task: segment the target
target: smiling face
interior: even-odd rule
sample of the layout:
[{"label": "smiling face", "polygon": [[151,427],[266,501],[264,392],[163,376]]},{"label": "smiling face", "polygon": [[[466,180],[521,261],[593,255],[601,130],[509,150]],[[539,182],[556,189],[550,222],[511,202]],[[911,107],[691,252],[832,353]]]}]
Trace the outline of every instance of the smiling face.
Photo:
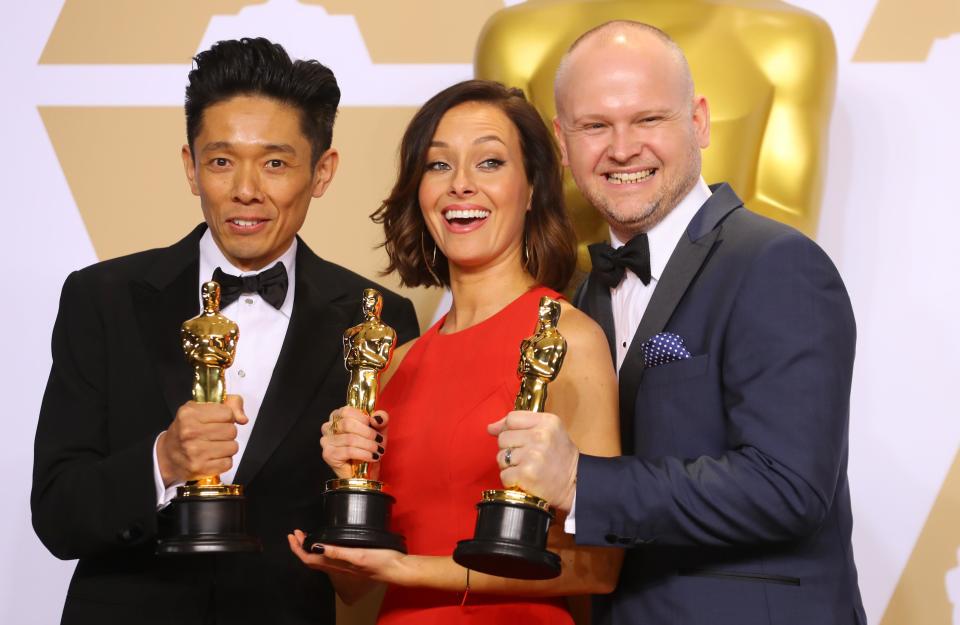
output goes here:
[{"label": "smiling face", "polygon": [[427,166],[420,183],[418,197],[424,219],[435,242],[450,262],[451,276],[458,270],[474,270],[511,263],[521,266],[525,215],[530,205],[531,189],[526,176],[518,131],[507,115],[494,105],[476,102],[469,102],[450,108],[440,120],[427,153]]},{"label": "smiling face", "polygon": [[571,53],[558,81],[558,113],[554,126],[565,165],[569,166],[575,182],[588,201],[602,214],[618,236],[625,240],[656,225],[689,191],[699,178],[701,166],[700,149],[709,146],[709,112],[705,98],[694,97],[688,72],[677,53],[656,37],[648,33],[627,31],[612,37],[585,41]]},{"label": "smiling face", "polygon": [[311,198],[322,196],[334,174],[338,163],[337,151],[331,149],[324,153],[315,165],[311,165],[311,144],[301,129],[298,109],[269,98],[258,96],[238,96],[209,106],[204,110],[200,131],[195,138],[192,156],[188,145],[182,148],[184,167],[192,192],[200,198],[203,215],[217,245],[231,263],[241,270],[252,271],[261,269],[281,256],[290,245],[305,219]]}]

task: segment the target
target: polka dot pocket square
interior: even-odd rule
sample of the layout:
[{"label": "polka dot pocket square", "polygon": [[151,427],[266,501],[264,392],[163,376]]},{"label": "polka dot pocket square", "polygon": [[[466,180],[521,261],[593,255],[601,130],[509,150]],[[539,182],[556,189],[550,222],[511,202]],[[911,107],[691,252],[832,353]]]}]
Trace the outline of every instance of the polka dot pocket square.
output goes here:
[{"label": "polka dot pocket square", "polygon": [[691,354],[687,351],[682,337],[674,333],[664,332],[652,337],[641,346],[645,368],[651,368],[677,361],[691,358]]}]

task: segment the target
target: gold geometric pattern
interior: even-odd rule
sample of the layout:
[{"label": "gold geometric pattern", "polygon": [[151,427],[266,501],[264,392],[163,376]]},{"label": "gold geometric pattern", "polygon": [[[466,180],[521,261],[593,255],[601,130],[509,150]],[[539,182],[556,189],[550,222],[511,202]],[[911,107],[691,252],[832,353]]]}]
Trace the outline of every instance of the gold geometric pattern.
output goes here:
[{"label": "gold geometric pattern", "polygon": [[[248,6],[265,4],[264,0],[163,0],[159,2],[138,2],[127,0],[67,0],[40,59],[40,64],[186,64],[195,53],[211,18],[216,15],[233,15]],[[322,6],[328,14],[354,14],[373,63],[471,63],[480,29],[490,15],[503,6],[502,0],[470,0],[464,3],[439,0],[303,0],[302,4]]]},{"label": "gold geometric pattern", "polygon": [[[179,156],[181,146],[185,142],[183,112],[179,107],[40,107],[40,113],[98,258],[105,259],[146,249],[171,245],[202,220],[198,199],[189,192]],[[388,193],[396,171],[396,147],[415,107],[349,107],[341,110],[336,123],[334,145],[341,151],[341,165],[326,195],[313,201],[301,235],[319,256],[377,280],[389,288],[398,289],[396,276],[379,277],[386,264],[386,254],[375,247],[382,241],[383,229],[368,218]],[[420,315],[421,326],[429,322],[442,293],[439,289],[403,289],[403,294],[412,299]]]},{"label": "gold geometric pattern", "polygon": [[124,0],[66,0],[50,37],[40,58],[40,64],[188,64],[194,55],[210,20],[215,14],[235,14],[245,6],[262,3],[255,0],[164,0],[156,2],[147,2]]},{"label": "gold geometric pattern", "polygon": [[472,63],[475,45],[483,24],[492,13],[504,6],[502,0],[462,0],[452,2],[448,0],[303,0],[304,4],[322,5],[330,14],[349,14],[355,16],[373,63]]},{"label": "gold geometric pattern", "polygon": [[[98,258],[104,259],[173,243],[202,219],[197,198],[190,194],[180,165],[179,152],[184,139],[183,111],[178,107],[40,107],[40,112]],[[301,233],[318,254],[399,290],[396,276],[379,277],[387,256],[375,246],[381,242],[382,230],[367,218],[388,192],[396,171],[396,148],[414,107],[343,107],[338,116],[334,141],[341,153],[341,167],[326,196],[314,202]],[[246,7],[266,4],[265,0],[165,0],[161,2],[130,2],[126,0],[66,0],[40,58],[40,64],[91,65],[187,64],[195,53],[213,16],[237,14]],[[475,0],[465,3],[451,3],[446,0],[362,0],[304,0],[303,4],[321,5],[328,14],[354,14],[373,63],[471,63],[478,32],[488,16],[503,6],[502,0]],[[442,293],[439,289],[401,289],[415,303],[423,325],[429,322]]]},{"label": "gold geometric pattern", "polygon": [[951,625],[953,621],[946,585],[946,573],[960,565],[957,560],[960,543],[960,449],[957,454],[931,510],[881,621],[879,625]]},{"label": "gold geometric pattern", "polygon": [[956,0],[879,0],[877,5],[852,60],[856,62],[920,62],[925,61],[935,41],[960,33],[960,3]]}]

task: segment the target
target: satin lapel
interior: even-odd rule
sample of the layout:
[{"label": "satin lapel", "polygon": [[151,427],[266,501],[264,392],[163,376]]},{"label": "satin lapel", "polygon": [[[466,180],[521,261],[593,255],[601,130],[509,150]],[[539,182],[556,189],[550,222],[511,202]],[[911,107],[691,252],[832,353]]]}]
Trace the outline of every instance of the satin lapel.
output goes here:
[{"label": "satin lapel", "polygon": [[335,301],[342,293],[324,275],[321,261],[300,240],[298,250],[295,298],[293,310],[284,342],[252,432],[236,474],[236,483],[249,485],[314,398],[331,367],[343,367],[341,356],[342,334],[351,323],[349,312],[337,306]]},{"label": "satin lapel", "polygon": [[586,282],[582,283],[574,297],[573,304],[597,322],[603,330],[607,340],[613,362],[616,363],[615,328],[612,307],[610,289],[605,287],[591,275],[587,276]]},{"label": "satin lapel", "polygon": [[199,311],[199,257],[198,242],[205,228],[200,226],[186,238],[158,254],[157,262],[145,272],[142,280],[131,283],[130,288],[134,311],[148,359],[154,364],[164,399],[172,417],[183,403],[190,399],[191,387],[191,373],[180,344],[180,327],[184,321],[197,315]]},{"label": "satin lapel", "polygon": [[625,454],[633,454],[634,415],[635,399],[644,367],[641,348],[648,339],[662,330],[705,260],[720,230],[714,230],[698,241],[690,241],[688,237],[683,236],[672,254],[656,287],[631,343],[619,372],[619,385],[622,445]]},{"label": "satin lapel", "polygon": [[718,240],[722,229],[722,221],[730,212],[741,206],[742,202],[727,184],[711,186],[712,195],[693,219],[671,255],[634,336],[619,372],[619,387],[622,445],[624,454],[633,453],[634,415],[636,396],[644,369],[642,347],[645,342],[663,330]]}]

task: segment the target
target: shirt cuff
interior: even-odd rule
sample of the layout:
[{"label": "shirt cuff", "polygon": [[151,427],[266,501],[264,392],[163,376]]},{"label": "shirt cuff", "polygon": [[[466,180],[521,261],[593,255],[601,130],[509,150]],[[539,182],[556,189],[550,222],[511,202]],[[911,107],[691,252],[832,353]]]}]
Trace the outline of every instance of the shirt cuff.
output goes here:
[{"label": "shirt cuff", "polygon": [[576,492],[574,492],[573,498],[569,512],[564,522],[564,532],[568,534],[575,535],[576,533],[575,506],[576,508]]},{"label": "shirt cuff", "polygon": [[157,445],[160,436],[159,434],[153,445],[153,469],[155,486],[156,502],[157,511],[158,510],[168,505],[176,495],[177,487],[184,485],[185,482],[177,482],[173,484],[167,489],[164,485],[163,480],[160,472],[157,451]]}]

